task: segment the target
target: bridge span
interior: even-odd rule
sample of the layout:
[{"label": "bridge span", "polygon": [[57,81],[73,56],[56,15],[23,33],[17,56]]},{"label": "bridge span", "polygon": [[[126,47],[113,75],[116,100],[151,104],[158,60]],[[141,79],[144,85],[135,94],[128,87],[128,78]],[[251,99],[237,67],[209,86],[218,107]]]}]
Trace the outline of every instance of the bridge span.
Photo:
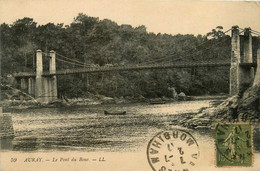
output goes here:
[{"label": "bridge span", "polygon": [[[162,65],[155,64],[145,65],[114,66],[90,67],[86,67],[78,69],[69,69],[56,71],[56,54],[54,51],[50,51],[49,62],[49,72],[43,72],[43,68],[42,51],[37,49],[36,60],[36,72],[27,73],[25,72],[21,72],[13,75],[19,83],[20,81],[20,86],[23,91],[27,92],[36,98],[40,102],[48,103],[57,99],[57,76],[62,75],[66,75],[84,73],[97,73],[102,72],[125,71],[130,71],[164,69],[181,68],[204,67],[230,67],[230,95],[234,95],[239,93],[240,88],[244,85],[249,85],[253,82],[256,83],[260,82],[260,49],[258,49],[257,54],[257,63],[253,63],[253,58],[252,37],[250,28],[243,29],[244,35],[239,35],[241,29],[237,26],[233,26],[231,30],[232,30],[231,43],[231,58],[230,62],[212,62],[208,61],[202,62],[169,63]],[[243,49],[243,53],[239,52],[242,47]],[[254,67],[257,67],[256,73]],[[244,38],[240,40],[241,36]],[[240,46],[241,43],[244,46]]]},{"label": "bridge span", "polygon": [[[65,75],[83,73],[95,73],[104,72],[123,71],[136,71],[140,70],[163,69],[183,68],[202,67],[219,67],[223,66],[226,67],[230,67],[231,63],[229,62],[196,62],[192,63],[185,63],[165,64],[159,65],[155,64],[151,65],[140,65],[116,66],[108,67],[104,66],[100,67],[93,67],[77,69],[68,69],[56,71],[55,73],[45,72],[42,73],[42,76],[46,77],[50,76],[59,75]],[[16,74],[13,76],[17,78],[22,77],[20,78],[27,77],[35,77],[37,73],[21,72]],[[242,63],[244,64],[239,64],[244,66],[253,67],[257,65],[254,63]]]}]

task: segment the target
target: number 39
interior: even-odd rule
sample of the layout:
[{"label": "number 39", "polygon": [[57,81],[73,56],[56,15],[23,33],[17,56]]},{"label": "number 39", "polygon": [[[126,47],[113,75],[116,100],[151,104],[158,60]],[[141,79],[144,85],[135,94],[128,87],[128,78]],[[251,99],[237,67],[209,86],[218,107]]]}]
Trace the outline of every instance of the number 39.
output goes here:
[{"label": "number 39", "polygon": [[16,162],[17,160],[17,158],[11,158],[11,162]]}]

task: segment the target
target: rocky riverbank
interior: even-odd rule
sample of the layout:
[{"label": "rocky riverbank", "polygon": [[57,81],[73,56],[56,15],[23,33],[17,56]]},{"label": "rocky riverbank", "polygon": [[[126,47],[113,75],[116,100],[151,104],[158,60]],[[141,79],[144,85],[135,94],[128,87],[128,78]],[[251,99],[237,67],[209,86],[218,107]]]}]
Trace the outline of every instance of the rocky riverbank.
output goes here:
[{"label": "rocky riverbank", "polygon": [[181,115],[175,120],[173,120],[173,125],[182,125],[182,126],[194,129],[209,128],[214,127],[214,123],[225,122],[250,122],[257,125],[260,121],[260,83],[249,88],[245,91],[238,94],[227,99],[220,104],[215,107],[206,108],[202,109],[197,115],[191,114],[185,114]]},{"label": "rocky riverbank", "polygon": [[[0,106],[4,106],[6,108],[13,108],[20,109],[31,108],[52,107],[62,107],[81,106],[95,105],[108,104],[120,104],[141,103],[153,103],[151,102],[160,103],[167,103],[171,102],[178,101],[178,99],[171,98],[165,98],[167,97],[149,99],[142,96],[134,97],[113,97],[108,97],[101,95],[95,95],[91,94],[87,97],[83,98],[75,98],[69,99],[65,97],[61,97],[61,99],[48,103],[39,103],[37,100],[33,99],[15,99],[9,100],[7,99],[0,102]],[[186,101],[187,98],[192,99],[188,97],[184,97]],[[179,99],[180,100],[184,100],[184,99]]]},{"label": "rocky riverbank", "polygon": [[193,97],[185,96],[182,94],[181,98],[169,98],[165,97],[149,99],[142,96],[130,97],[108,97],[101,95],[88,94],[88,96],[84,98],[77,98],[69,99],[65,97],[53,102],[46,104],[37,102],[35,99],[30,100],[26,99],[22,100],[7,100],[1,101],[0,105],[6,108],[21,109],[32,108],[55,107],[66,107],[87,106],[91,105],[114,104],[128,104],[132,103],[157,104],[169,103],[177,101],[186,100],[206,100],[204,99],[212,100],[209,107],[201,108],[198,113],[188,113],[177,115],[172,122],[173,125],[179,125],[193,129],[210,128],[214,126],[214,123],[223,122],[230,122],[245,121],[255,123],[259,123],[260,107],[260,88],[259,84],[258,84],[235,96],[227,98],[226,100],[222,100],[227,96],[205,96]]},{"label": "rocky riverbank", "polygon": [[11,92],[15,95],[9,97],[11,97],[11,98],[3,100],[0,102],[0,106],[4,106],[6,108],[10,108],[21,109],[30,108],[53,107],[60,107],[83,106],[95,105],[110,104],[123,104],[140,103],[161,104],[174,102],[178,101],[195,100],[203,100],[218,99],[222,99],[226,97],[225,95],[211,96],[187,96],[182,92],[178,94],[174,91],[175,92],[174,97],[169,98],[169,97],[150,98],[146,98],[140,95],[136,95],[135,97],[128,96],[122,97],[109,97],[102,95],[96,95],[91,93],[87,93],[87,95],[83,98],[84,97],[78,98],[68,98],[64,96],[60,97],[58,100],[48,103],[41,103],[37,101],[38,100],[31,97],[24,96],[23,94],[19,94],[19,92]]}]

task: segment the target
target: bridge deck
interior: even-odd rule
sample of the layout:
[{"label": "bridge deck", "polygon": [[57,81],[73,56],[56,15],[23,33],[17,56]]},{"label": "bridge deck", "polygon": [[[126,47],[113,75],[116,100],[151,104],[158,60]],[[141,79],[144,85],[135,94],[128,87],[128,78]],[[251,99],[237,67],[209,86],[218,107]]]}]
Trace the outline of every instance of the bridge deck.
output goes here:
[{"label": "bridge deck", "polygon": [[[46,76],[46,77],[50,76],[59,75],[65,75],[83,73],[94,73],[103,72],[122,71],[140,70],[161,69],[181,68],[201,67],[214,67],[227,66],[227,67],[231,65],[230,62],[223,62],[213,63],[207,62],[209,63],[183,63],[173,64],[157,65],[135,66],[131,66],[103,67],[82,68],[78,69],[71,69],[56,71],[56,73],[43,72],[42,76]],[[35,73],[31,73],[23,72],[13,75],[17,78],[21,77],[35,77],[36,75]],[[252,67],[257,65],[254,63],[242,63],[239,65],[246,67]]]}]

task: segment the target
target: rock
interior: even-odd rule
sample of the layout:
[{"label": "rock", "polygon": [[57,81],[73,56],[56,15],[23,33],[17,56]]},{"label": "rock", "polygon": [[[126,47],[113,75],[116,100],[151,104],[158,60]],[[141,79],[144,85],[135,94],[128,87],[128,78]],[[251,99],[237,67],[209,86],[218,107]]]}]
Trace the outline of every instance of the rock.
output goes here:
[{"label": "rock", "polygon": [[105,97],[105,96],[101,99],[100,99],[102,104],[110,104],[115,102],[115,100],[114,99],[110,97]]},{"label": "rock", "polygon": [[132,97],[130,96],[126,96],[125,99],[130,100],[132,100]]},{"label": "rock", "polygon": [[115,100],[111,97],[103,97],[102,100],[104,101],[108,101]]},{"label": "rock", "polygon": [[211,127],[209,126],[198,126],[193,128],[197,129],[207,129]]},{"label": "rock", "polygon": [[118,104],[124,104],[128,102],[128,100],[127,100],[122,97],[118,98],[115,98],[115,103]]},{"label": "rock", "polygon": [[85,97],[84,102],[88,102],[86,103],[90,102],[93,102],[95,100],[90,98],[86,98]]},{"label": "rock", "polygon": [[154,102],[159,102],[163,100],[160,98],[154,98],[149,101]]},{"label": "rock", "polygon": [[160,99],[162,99],[162,101],[167,101],[165,102],[170,101],[170,99],[164,96]]},{"label": "rock", "polygon": [[102,99],[106,96],[102,95],[96,95],[94,96],[98,99]]},{"label": "rock", "polygon": [[194,116],[194,118],[190,119],[182,120],[182,125],[187,127],[192,128],[198,129],[207,127],[208,128],[212,127],[213,125],[212,126],[213,121],[217,123],[218,122],[238,121],[255,122],[259,122],[260,118],[259,119],[260,107],[260,86],[256,85],[252,87],[251,87],[244,92],[242,96],[236,95],[231,97],[227,99],[220,104],[216,107],[206,109]]},{"label": "rock", "polygon": [[178,94],[178,99],[181,100],[186,100],[186,96],[185,93],[182,92]]},{"label": "rock", "polygon": [[134,97],[140,102],[145,102],[146,100],[146,98],[139,94],[137,97]]},{"label": "rock", "polygon": [[171,87],[169,87],[168,90],[170,94],[169,93],[169,97],[175,99],[173,100],[178,100],[178,94],[175,88]]}]

